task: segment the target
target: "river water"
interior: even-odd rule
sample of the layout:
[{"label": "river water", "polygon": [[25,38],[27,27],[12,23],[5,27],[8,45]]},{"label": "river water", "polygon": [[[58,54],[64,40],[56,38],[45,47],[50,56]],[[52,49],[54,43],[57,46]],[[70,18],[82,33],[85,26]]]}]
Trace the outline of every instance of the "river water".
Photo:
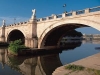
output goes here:
[{"label": "river water", "polygon": [[0,75],[51,75],[54,70],[58,67],[63,65],[66,64],[73,62],[86,57],[100,52],[100,49],[97,49],[97,47],[100,47],[99,41],[97,40],[93,40],[95,41],[87,41],[79,42],[73,41],[75,42],[69,42],[71,43],[67,42],[67,43],[63,45],[67,48],[63,48],[63,50],[59,50],[59,51],[56,50],[52,53],[42,54],[34,56],[18,56],[18,57],[10,55],[7,54],[7,49],[3,48],[0,49]]}]

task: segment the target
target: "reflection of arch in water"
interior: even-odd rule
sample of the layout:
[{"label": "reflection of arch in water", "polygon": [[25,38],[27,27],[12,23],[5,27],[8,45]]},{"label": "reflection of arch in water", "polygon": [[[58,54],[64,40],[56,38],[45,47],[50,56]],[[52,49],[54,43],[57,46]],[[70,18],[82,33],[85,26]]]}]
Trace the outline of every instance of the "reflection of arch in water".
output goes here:
[{"label": "reflection of arch in water", "polygon": [[[51,55],[40,56],[37,58],[38,57],[33,57],[25,59],[24,59],[23,63],[19,64],[18,63],[18,68],[19,68],[21,73],[25,75],[51,75],[56,68],[60,66],[62,66],[62,64],[59,57],[59,54],[53,54]],[[66,48],[63,48],[67,50],[76,48],[76,47],[81,45],[81,42],[76,43],[72,44],[74,43],[66,43]],[[20,61],[18,60],[16,59],[16,61]]]},{"label": "reflection of arch in water", "polygon": [[[23,74],[25,75],[29,75],[33,74],[36,75],[34,74],[41,75],[49,75],[58,67],[62,65],[61,60],[60,62],[59,54],[51,54],[53,55],[48,55],[37,57],[39,58],[35,57],[26,57],[22,58],[18,57],[14,58],[16,57],[13,58],[18,62],[16,63],[21,62],[18,64],[12,62],[12,64],[17,65],[18,65],[18,67]],[[83,42],[79,41],[81,42],[76,42],[72,41],[74,42],[67,42],[65,43],[66,47],[61,48],[60,50],[64,49],[65,50],[73,49],[82,45],[80,44]]]},{"label": "reflection of arch in water", "polygon": [[35,73],[34,70],[35,66],[34,68],[35,65],[36,67],[37,59],[36,57],[32,58],[27,56],[22,57],[24,56],[20,57],[14,57],[16,56],[12,57],[14,56],[8,56],[8,58],[9,58],[7,63],[6,64],[12,68],[12,69],[17,71],[25,75],[31,75]]},{"label": "reflection of arch in water", "polygon": [[[4,52],[1,52],[1,57],[0,61],[1,59],[2,61],[2,58],[4,55],[3,61],[0,62],[3,62],[4,60],[4,63],[8,65],[10,67],[12,67],[10,68],[21,73],[25,75],[51,75],[51,74],[55,69],[56,68],[62,65],[60,62],[59,57],[59,55],[57,54],[50,55],[44,56],[40,56],[38,59],[38,64],[37,61],[37,57],[26,57],[28,56],[24,57],[26,56],[21,57],[17,57],[9,55],[5,55],[5,51],[1,50]],[[3,53],[3,55],[2,57],[2,55]]]},{"label": "reflection of arch in water", "polygon": [[[59,58],[59,54],[54,54],[50,55],[42,56],[38,57],[38,61],[37,62],[37,57],[35,57],[29,58],[24,60],[23,63],[22,63],[18,65],[17,64],[17,68],[14,67],[12,67],[16,69],[15,70],[18,68],[19,68],[18,72],[19,70],[22,74],[27,75],[51,75],[54,70],[58,67],[62,65]],[[20,60],[15,60],[18,61]]]},{"label": "reflection of arch in water", "polygon": [[[5,50],[5,52],[3,52],[3,55],[2,54],[0,54],[1,55],[0,60],[2,60],[2,61],[0,61],[0,62],[2,62],[8,65],[12,69],[25,75],[35,75],[35,68],[37,64],[37,57],[34,57],[32,58],[32,57],[28,57],[28,56],[22,56],[22,57],[19,57],[19,56],[5,55],[5,53],[7,50]],[[3,50],[2,50],[3,51]],[[5,56],[4,56],[5,55]],[[3,59],[3,60],[2,59]]]},{"label": "reflection of arch in water", "polygon": [[56,68],[60,66],[62,66],[62,64],[59,58],[59,54],[51,54],[53,55],[40,56],[38,59],[38,65],[40,69],[41,72],[42,73],[37,75],[51,75]]},{"label": "reflection of arch in water", "polygon": [[35,75],[35,71],[37,63],[37,57],[33,57],[35,58],[31,58],[24,60],[24,62],[20,65],[19,66],[20,69],[22,74],[27,75]]},{"label": "reflection of arch in water", "polygon": [[[7,56],[7,54],[4,60],[7,59],[5,63],[9,66],[15,70],[20,72],[25,75],[51,75],[52,73],[57,67],[62,66],[62,64],[59,57],[59,54],[56,53],[56,54],[49,55],[41,56],[37,58],[38,57],[26,57],[28,56],[24,57],[17,57]],[[68,43],[68,42],[64,45],[66,45],[66,48],[62,48],[67,50],[76,48],[76,47],[81,45],[81,42],[73,43]],[[1,52],[1,55],[5,53],[6,52]],[[13,61],[9,60],[11,59],[15,59]],[[56,51],[55,49],[54,51]]]},{"label": "reflection of arch in water", "polygon": [[[36,71],[37,75],[51,75],[56,68],[60,66],[62,66],[62,64],[59,57],[59,54],[54,54],[50,55],[47,55],[38,57],[38,66],[36,67]],[[81,42],[82,44],[81,40],[80,42],[70,42],[72,43],[68,42],[65,44],[66,46],[64,49],[64,47],[59,50],[65,49],[65,50],[73,49],[77,47],[81,46]]]}]

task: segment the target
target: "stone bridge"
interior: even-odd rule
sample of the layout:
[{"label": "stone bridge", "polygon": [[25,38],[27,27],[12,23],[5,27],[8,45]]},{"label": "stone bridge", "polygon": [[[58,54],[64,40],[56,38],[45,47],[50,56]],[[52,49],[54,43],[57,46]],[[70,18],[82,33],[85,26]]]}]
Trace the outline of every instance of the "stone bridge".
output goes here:
[{"label": "stone bridge", "polygon": [[42,48],[46,46],[58,46],[59,44],[59,42],[64,35],[65,33],[66,35],[67,31],[69,31],[77,28],[84,27],[92,27],[98,30],[100,30],[100,6],[97,7],[89,8],[83,10],[67,12],[68,13],[64,13],[57,15],[53,14],[50,16],[42,18],[37,19],[35,13],[35,12],[36,11],[32,10],[33,13],[30,19],[26,22],[22,22],[14,24],[8,25],[5,24],[5,21],[3,21],[3,24],[1,28],[0,26],[0,41],[7,42],[13,41],[19,39],[21,39],[23,42],[27,47],[38,48]]}]

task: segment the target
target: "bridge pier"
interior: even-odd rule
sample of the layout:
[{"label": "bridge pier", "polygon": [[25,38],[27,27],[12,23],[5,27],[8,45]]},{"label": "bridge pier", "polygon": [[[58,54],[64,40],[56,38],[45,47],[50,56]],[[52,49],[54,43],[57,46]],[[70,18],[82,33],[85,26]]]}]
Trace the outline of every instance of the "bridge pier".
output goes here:
[{"label": "bridge pier", "polygon": [[1,42],[5,42],[5,37],[3,36],[1,36],[0,39]]},{"label": "bridge pier", "polygon": [[25,37],[25,46],[32,48],[38,48],[37,37],[37,23],[36,14],[36,10],[35,9],[31,11],[33,12],[33,13],[30,20],[29,19],[29,24],[31,28],[30,29],[30,34],[32,35],[28,35],[26,39]]},{"label": "bridge pier", "polygon": [[25,46],[27,47],[34,48],[38,48],[37,39],[38,38],[26,38],[25,41]]}]

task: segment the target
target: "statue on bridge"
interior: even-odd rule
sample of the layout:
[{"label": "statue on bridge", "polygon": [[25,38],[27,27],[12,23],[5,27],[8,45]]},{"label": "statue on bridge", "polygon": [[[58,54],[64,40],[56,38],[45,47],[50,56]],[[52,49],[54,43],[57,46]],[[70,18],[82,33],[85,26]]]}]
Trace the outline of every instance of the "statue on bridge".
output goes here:
[{"label": "statue on bridge", "polygon": [[37,15],[36,14],[36,9],[33,9],[32,12],[33,12],[33,16]]},{"label": "statue on bridge", "polygon": [[36,19],[36,9],[33,9],[32,12],[33,13],[31,19]]},{"label": "statue on bridge", "polygon": [[3,24],[2,27],[6,26],[5,25],[5,20],[3,20]]}]

